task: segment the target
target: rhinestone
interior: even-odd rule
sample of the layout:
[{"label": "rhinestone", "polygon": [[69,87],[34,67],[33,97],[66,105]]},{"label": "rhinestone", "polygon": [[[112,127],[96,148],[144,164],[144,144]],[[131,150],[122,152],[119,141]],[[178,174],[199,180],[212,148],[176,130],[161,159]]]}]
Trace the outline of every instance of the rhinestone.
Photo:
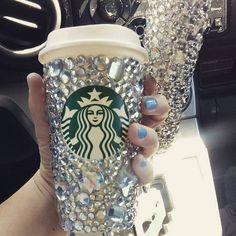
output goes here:
[{"label": "rhinestone", "polygon": [[68,201],[63,203],[66,203],[64,205],[65,209],[65,213],[67,216],[70,212],[70,202]]},{"label": "rhinestone", "polygon": [[99,220],[103,220],[104,219],[106,215],[105,211],[99,210],[96,214],[96,218]]},{"label": "rhinestone", "polygon": [[97,221],[92,222],[95,224],[93,225],[97,227],[101,224]]},{"label": "rhinestone", "polygon": [[86,207],[81,207],[81,210],[85,212],[89,211],[88,210],[88,208]]},{"label": "rhinestone", "polygon": [[132,222],[132,224],[135,216],[135,215],[131,213],[129,214],[128,214],[125,216],[125,220],[129,222]]},{"label": "rhinestone", "polygon": [[90,233],[91,232],[91,228],[89,226],[85,226],[84,229],[86,233]]},{"label": "rhinestone", "polygon": [[78,205],[75,210],[77,213],[80,213],[81,211],[80,207]]},{"label": "rhinestone", "polygon": [[77,218],[75,213],[71,212],[69,215],[69,217],[71,221],[75,221],[76,219]]},{"label": "rhinestone", "polygon": [[124,196],[127,196],[127,189],[129,192],[129,188],[137,183],[137,177],[128,172],[127,171],[127,170],[123,168],[123,169],[120,170],[118,179],[117,181],[120,188],[122,189]]},{"label": "rhinestone", "polygon": [[63,68],[63,64],[61,60],[59,59],[55,60],[50,64],[52,65],[49,65],[49,71],[48,71],[50,76],[54,77],[58,76],[61,72]]},{"label": "rhinestone", "polygon": [[90,195],[89,197],[91,201],[94,201],[96,197],[95,195]]},{"label": "rhinestone", "polygon": [[109,201],[110,199],[110,195],[105,195],[104,198],[105,202]]},{"label": "rhinestone", "polygon": [[76,204],[74,200],[71,202],[71,208],[74,212],[75,207],[76,209]]},{"label": "rhinestone", "polygon": [[107,210],[107,217],[113,221],[116,222],[122,222],[124,217],[125,212],[124,208],[118,206],[115,206],[111,207],[111,208]]},{"label": "rhinestone", "polygon": [[61,82],[60,81],[58,78],[59,77],[56,77],[53,79],[53,83],[54,87],[59,87]]},{"label": "rhinestone", "polygon": [[72,70],[74,68],[75,64],[74,59],[72,58],[67,58],[64,60],[65,66],[68,70]]},{"label": "rhinestone", "polygon": [[122,60],[117,58],[113,58],[115,59],[112,59],[109,69],[109,77],[112,79],[116,80],[120,80],[122,76],[124,67],[124,64]]},{"label": "rhinestone", "polygon": [[79,68],[77,71],[77,75],[79,78],[84,77],[86,73],[84,68]]},{"label": "rhinestone", "polygon": [[95,208],[93,207],[91,207],[89,208],[90,212],[94,212],[95,210]]},{"label": "rhinestone", "polygon": [[[66,150],[66,145],[65,144],[60,142],[57,147],[58,151],[60,152],[64,152],[65,148]],[[63,156],[61,159],[61,160],[67,158],[68,160],[68,156]]]},{"label": "rhinestone", "polygon": [[125,204],[125,198],[123,196],[119,196],[117,200],[118,205],[122,206],[123,205]]},{"label": "rhinestone", "polygon": [[61,110],[62,110],[64,105],[63,102],[58,101],[56,105],[56,107],[59,113]]},{"label": "rhinestone", "polygon": [[69,88],[63,84],[60,86],[60,88],[63,92],[65,96],[68,96],[70,92]]},{"label": "rhinestone", "polygon": [[56,156],[57,156],[59,152],[58,153],[58,149],[54,148],[51,149],[53,150],[51,150],[53,155]]},{"label": "rhinestone", "polygon": [[118,193],[117,192],[113,192],[112,194],[111,192],[111,198],[116,199],[118,195]]},{"label": "rhinestone", "polygon": [[83,56],[78,56],[77,59],[77,65],[80,66],[84,66],[86,63],[86,58]]},{"label": "rhinestone", "polygon": [[109,59],[108,58],[103,56],[98,56],[100,57],[96,57],[94,58],[94,62],[95,68],[99,71],[104,71],[106,69],[106,65],[109,63]]},{"label": "rhinestone", "polygon": [[93,226],[92,228],[92,232],[97,232],[98,228]]},{"label": "rhinestone", "polygon": [[93,223],[93,221],[89,220],[86,221],[87,225],[91,226]]},{"label": "rhinestone", "polygon": [[65,223],[64,227],[65,225],[65,230],[67,231],[71,231],[73,227],[73,222],[69,220],[66,220]]},{"label": "rhinestone", "polygon": [[101,203],[99,202],[95,202],[94,204],[95,208],[99,208],[101,205]]},{"label": "rhinestone", "polygon": [[43,66],[43,73],[45,77],[48,77],[49,65],[45,64]]},{"label": "rhinestone", "polygon": [[89,213],[88,216],[89,219],[94,219],[94,217],[95,217],[93,213]]},{"label": "rhinestone", "polygon": [[77,173],[77,176],[79,183],[84,183],[84,177],[80,171]]},{"label": "rhinestone", "polygon": [[[78,79],[77,75],[75,74],[77,73],[72,73],[71,75],[71,79],[72,85],[71,85],[73,89],[75,87],[76,89],[75,85],[77,85]],[[75,88],[74,90],[76,90]]]},{"label": "rhinestone", "polygon": [[84,221],[87,219],[86,215],[84,213],[80,213],[79,216],[80,219]]},{"label": "rhinestone", "polygon": [[74,227],[75,225],[75,229],[79,231],[82,231],[84,227],[83,223],[80,221],[76,221]]},{"label": "rhinestone", "polygon": [[[75,198],[72,194],[70,196],[69,194],[69,199],[72,203],[75,199]],[[68,191],[68,193],[69,193],[69,192]]]},{"label": "rhinestone", "polygon": [[82,80],[78,80],[78,84],[77,82],[78,86],[78,88],[84,87],[86,85],[84,81]]},{"label": "rhinestone", "polygon": [[99,173],[94,172],[97,170],[93,170],[86,167],[83,171],[83,181],[80,181],[79,184],[81,188],[90,193],[94,192],[99,191],[102,186],[104,183],[104,178],[102,174],[98,172]]},{"label": "rhinestone", "polygon": [[125,71],[129,73],[132,71],[132,67],[128,64],[126,65],[125,66]]},{"label": "rhinestone", "polygon": [[102,232],[106,230],[106,227],[104,225],[100,225],[98,228],[99,231]]},{"label": "rhinestone", "polygon": [[74,85],[72,85],[71,90],[72,88],[72,92],[73,92],[77,91],[78,87]]},{"label": "rhinestone", "polygon": [[71,75],[69,71],[65,70],[63,70],[60,74],[59,76],[62,82],[66,84],[68,83],[71,77]]},{"label": "rhinestone", "polygon": [[57,198],[61,201],[63,201],[67,199],[67,195],[66,188],[65,186],[56,184],[55,187],[56,188],[55,191]]},{"label": "rhinestone", "polygon": [[77,195],[76,200],[77,201],[78,201],[83,205],[87,205],[85,206],[89,205],[89,198],[88,194],[84,193],[81,193]]},{"label": "rhinestone", "polygon": [[97,201],[102,201],[103,199],[103,195],[97,195],[96,198]]}]

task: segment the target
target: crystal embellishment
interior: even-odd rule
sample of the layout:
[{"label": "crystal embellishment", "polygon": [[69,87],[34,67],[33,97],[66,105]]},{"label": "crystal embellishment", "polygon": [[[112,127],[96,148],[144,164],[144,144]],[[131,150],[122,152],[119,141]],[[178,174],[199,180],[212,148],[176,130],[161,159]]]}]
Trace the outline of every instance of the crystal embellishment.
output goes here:
[{"label": "crystal embellishment", "polygon": [[156,79],[158,92],[166,96],[170,106],[170,110],[169,115],[165,122],[157,131],[159,136],[160,146],[161,150],[168,148],[172,142],[178,130],[181,117],[181,113],[184,109],[189,98],[189,93],[192,79],[199,51],[201,47],[203,39],[203,33],[208,25],[208,10],[211,4],[211,0],[203,0],[187,1],[177,0],[173,1],[163,0],[146,0],[148,7],[145,14],[146,22],[146,27],[143,42],[144,46],[147,50],[149,55],[149,62],[147,65],[147,72],[151,74]]},{"label": "crystal embellishment", "polygon": [[104,179],[103,175],[99,172],[95,172],[94,170],[90,170],[86,168],[85,168],[80,177],[80,179],[79,184],[81,189],[86,191],[86,192],[90,194],[95,192],[99,191],[101,187],[102,187],[104,183]]},{"label": "crystal embellishment", "polygon": [[130,173],[125,169],[123,169],[125,168],[121,169],[117,180],[118,185],[120,189],[121,189],[124,196],[127,197],[127,196],[129,192],[130,187],[135,185],[138,181],[137,177],[134,175]]},{"label": "crystal embellishment", "polygon": [[123,219],[125,214],[124,208],[118,206],[114,206],[112,207],[109,209],[108,209],[107,213],[107,217],[111,219],[112,221],[117,222],[122,222]]},{"label": "crystal embellishment", "polygon": [[82,230],[84,226],[82,222],[80,221],[76,221],[75,224],[75,228],[77,231],[81,231]]},{"label": "crystal embellishment", "polygon": [[61,201],[62,201],[66,200],[67,196],[67,194],[66,190],[64,186],[58,186],[60,185],[56,186],[56,190],[55,190],[57,198]]},{"label": "crystal embellishment", "polygon": [[83,205],[87,206],[88,204],[89,206],[89,200],[90,202],[88,194],[84,193],[80,193],[80,195],[79,193],[76,199],[78,201]]},{"label": "crystal embellishment", "polygon": [[55,77],[60,75],[58,74],[62,73],[61,72],[63,68],[63,64],[61,60],[58,59],[58,60],[53,61],[51,65],[48,67],[50,69],[48,70],[49,76]]}]

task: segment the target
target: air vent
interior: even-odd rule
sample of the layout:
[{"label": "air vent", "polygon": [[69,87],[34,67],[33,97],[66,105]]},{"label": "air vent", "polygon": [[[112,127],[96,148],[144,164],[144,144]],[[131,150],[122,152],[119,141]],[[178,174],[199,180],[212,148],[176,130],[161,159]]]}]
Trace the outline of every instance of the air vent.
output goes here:
[{"label": "air vent", "polygon": [[58,0],[0,0],[0,52],[8,56],[12,56],[16,58],[23,57],[29,57],[34,56],[45,46],[45,42],[50,31],[61,27],[61,11],[60,6]]}]

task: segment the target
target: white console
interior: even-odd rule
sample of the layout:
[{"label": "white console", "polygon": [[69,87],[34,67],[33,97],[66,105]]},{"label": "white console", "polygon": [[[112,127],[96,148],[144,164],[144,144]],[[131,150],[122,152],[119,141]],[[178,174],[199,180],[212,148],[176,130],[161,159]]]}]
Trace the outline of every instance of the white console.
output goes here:
[{"label": "white console", "polygon": [[[222,236],[221,225],[213,179],[208,154],[199,134],[196,119],[187,119],[182,121],[180,130],[171,148],[165,153],[157,155],[154,159],[154,163],[156,178],[161,178],[165,180],[168,197],[173,209],[165,214],[163,212],[163,196],[160,195],[160,191],[151,189],[141,195],[143,204],[139,204],[141,214],[138,215],[136,223],[136,232],[138,236],[156,236],[160,235],[173,236]],[[148,226],[142,222],[149,222]],[[156,206],[154,213],[153,206]],[[149,208],[149,214],[147,210]]]}]

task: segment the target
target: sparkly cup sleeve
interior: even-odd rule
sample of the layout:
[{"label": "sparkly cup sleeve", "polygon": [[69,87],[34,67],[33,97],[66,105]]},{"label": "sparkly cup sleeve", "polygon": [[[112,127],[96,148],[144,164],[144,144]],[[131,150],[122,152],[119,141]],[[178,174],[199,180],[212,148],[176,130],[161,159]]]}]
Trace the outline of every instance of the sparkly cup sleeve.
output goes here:
[{"label": "sparkly cup sleeve", "polygon": [[100,56],[87,56],[78,55],[77,57],[61,58],[44,65],[44,80],[46,87],[47,104],[50,132],[50,145],[53,156],[52,162],[55,184],[55,191],[57,199],[57,205],[61,226],[65,231],[84,234],[99,233],[106,236],[111,232],[119,232],[133,228],[136,211],[136,201],[138,181],[136,176],[131,172],[130,160],[136,153],[136,149],[128,140],[128,127],[131,122],[137,122],[141,119],[140,108],[140,98],[143,92],[143,65],[133,58],[124,58]]},{"label": "sparkly cup sleeve", "polygon": [[147,21],[143,43],[149,54],[149,62],[147,65],[147,72],[156,78],[158,91],[167,97],[170,107],[169,115],[165,122],[157,131],[160,142],[160,149],[167,149],[174,139],[175,135],[178,131],[181,118],[181,112],[185,107],[190,94],[190,89],[194,71],[199,51],[202,45],[203,37],[203,33],[207,26],[208,22],[208,11],[211,1],[209,0],[193,0],[182,1],[178,0],[174,1],[164,0],[148,0],[148,5],[145,16]]}]

